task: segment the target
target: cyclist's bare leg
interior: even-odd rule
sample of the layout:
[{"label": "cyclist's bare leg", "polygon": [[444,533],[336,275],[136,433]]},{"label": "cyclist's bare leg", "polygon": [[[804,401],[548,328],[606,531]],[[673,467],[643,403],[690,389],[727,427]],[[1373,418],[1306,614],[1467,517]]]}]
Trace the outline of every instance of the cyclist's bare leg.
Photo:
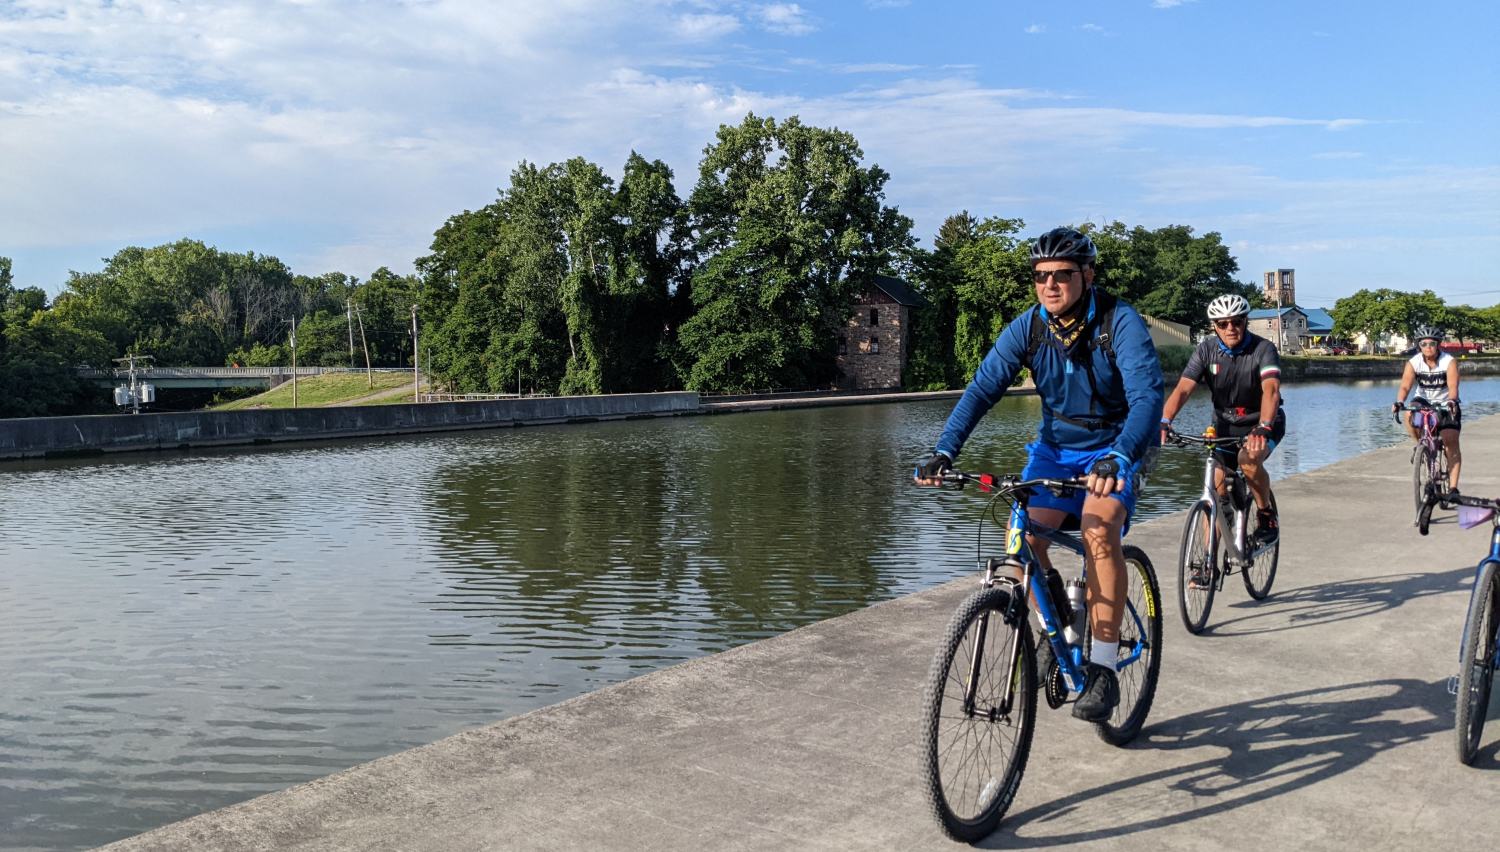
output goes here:
[{"label": "cyclist's bare leg", "polygon": [[1420,441],[1420,435],[1418,430],[1415,426],[1413,422],[1415,416],[1415,412],[1407,412],[1405,423],[1407,430],[1414,442]]},{"label": "cyclist's bare leg", "polygon": [[[1029,518],[1033,523],[1059,529],[1065,521],[1068,513],[1058,509],[1032,508],[1027,510]],[[1050,541],[1044,538],[1027,535],[1027,541],[1035,554],[1038,562],[1044,569],[1051,568],[1049,553]],[[1032,609],[1036,611],[1037,606],[1034,594],[1030,594]],[[1020,570],[1016,569],[1017,580],[1023,579]],[[1062,607],[1064,602],[1054,601],[1054,607]]]},{"label": "cyclist's bare leg", "polygon": [[1122,529],[1127,516],[1125,503],[1113,497],[1097,497],[1090,494],[1085,500],[1080,518],[1081,532],[1088,558],[1087,597],[1093,634],[1098,642],[1117,643],[1128,590],[1128,580],[1121,540]]},{"label": "cyclist's bare leg", "polygon": [[1450,489],[1457,489],[1458,485],[1461,462],[1460,441],[1460,432],[1455,429],[1446,429],[1441,432],[1444,452],[1447,458],[1449,470],[1449,480],[1448,485]]},{"label": "cyclist's bare leg", "polygon": [[1263,464],[1270,452],[1270,447],[1253,453],[1242,447],[1239,452],[1238,459],[1240,470],[1245,477],[1259,509],[1265,510],[1270,508],[1270,493],[1269,476]]}]

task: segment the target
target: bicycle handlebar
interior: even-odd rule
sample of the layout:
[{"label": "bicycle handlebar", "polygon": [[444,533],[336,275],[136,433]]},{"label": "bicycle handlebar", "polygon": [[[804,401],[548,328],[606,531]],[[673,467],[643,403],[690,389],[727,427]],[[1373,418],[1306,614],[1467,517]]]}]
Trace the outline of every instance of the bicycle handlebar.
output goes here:
[{"label": "bicycle handlebar", "polygon": [[1500,511],[1500,499],[1473,497],[1460,494],[1449,494],[1441,495],[1441,499],[1451,504],[1465,505],[1482,508],[1489,508]]},{"label": "bicycle handlebar", "polygon": [[1028,488],[1041,487],[1060,489],[1082,490],[1088,488],[1086,480],[1076,478],[1066,479],[1039,478],[1022,481],[1018,476],[1012,475],[995,476],[988,474],[976,474],[950,470],[943,474],[942,481],[962,484],[970,482],[977,484],[984,490],[1016,491]]},{"label": "bicycle handlebar", "polygon": [[1219,437],[1211,438],[1190,435],[1173,432],[1168,442],[1180,445],[1192,443],[1211,448],[1217,448],[1223,446],[1231,446],[1242,445],[1246,439],[1242,437]]}]

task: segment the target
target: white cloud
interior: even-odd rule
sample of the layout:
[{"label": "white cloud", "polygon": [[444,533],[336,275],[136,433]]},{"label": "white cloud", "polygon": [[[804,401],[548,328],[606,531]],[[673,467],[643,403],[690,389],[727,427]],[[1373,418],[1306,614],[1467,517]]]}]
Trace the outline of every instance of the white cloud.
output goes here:
[{"label": "white cloud", "polygon": [[1318,159],[1353,159],[1360,158],[1364,156],[1363,152],[1340,151],[1334,152],[1325,152],[1315,153],[1311,156]]},{"label": "white cloud", "polygon": [[1192,2],[1195,0],[1154,0],[1152,7],[1160,9],[1174,8],[1188,2]]},{"label": "white cloud", "polygon": [[764,28],[769,31],[785,35],[800,36],[810,34],[818,29],[809,20],[807,12],[795,3],[773,3],[759,8],[758,13]]},{"label": "white cloud", "polygon": [[1103,32],[1105,31],[1103,27],[1092,23],[1084,23],[1080,28],[1086,31],[1099,32]]},{"label": "white cloud", "polygon": [[1037,24],[1032,24],[1024,29],[1024,32],[1030,34],[1039,34],[1045,32],[1045,26]]},{"label": "white cloud", "polygon": [[870,8],[875,9],[896,8],[908,6],[911,0],[867,0],[866,5]]},{"label": "white cloud", "polygon": [[[721,123],[737,123],[748,111],[848,129],[893,177],[887,192],[927,237],[956,209],[1024,217],[1032,224],[1115,219],[1154,225],[1184,222],[1250,243],[1245,268],[1282,264],[1273,248],[1370,239],[1363,275],[1394,275],[1412,262],[1380,241],[1436,239],[1454,224],[1500,235],[1493,199],[1500,196],[1500,175],[1493,169],[1384,171],[1382,158],[1317,148],[1363,147],[1373,127],[1357,118],[1116,109],[1089,93],[982,87],[966,65],[909,77],[895,63],[814,66],[851,85],[817,97],[745,89],[703,71],[726,66],[726,56],[682,49],[684,38],[712,38],[732,10],[753,27],[767,22],[755,8],[697,2],[598,0],[442,0],[391,7],[379,16],[357,0],[298,5],[226,0],[185,13],[169,0],[46,0],[53,5],[11,5],[0,22],[0,159],[6,179],[0,201],[0,254],[17,257],[22,283],[56,287],[61,275],[28,281],[23,252],[61,257],[66,246],[89,247],[75,268],[98,262],[99,246],[223,234],[222,247],[273,253],[308,274],[335,268],[363,276],[379,264],[408,269],[447,216],[488,203],[519,159],[545,163],[582,154],[616,173],[631,149],[672,165],[680,193],[689,192],[703,146]],[[1313,176],[1249,167],[1218,144],[1279,127],[1276,143]],[[1078,166],[1066,181],[1038,178],[1061,158]],[[1319,163],[1337,158],[1339,180],[1318,179]],[[810,75],[782,57],[776,66],[799,82]],[[801,6],[780,4],[796,11],[782,23],[808,20]],[[838,78],[826,71],[892,75]],[[1331,144],[1324,130],[1352,133]]]},{"label": "white cloud", "polygon": [[741,25],[740,19],[732,15],[718,14],[685,14],[678,18],[676,30],[690,39],[712,39],[737,30]]}]

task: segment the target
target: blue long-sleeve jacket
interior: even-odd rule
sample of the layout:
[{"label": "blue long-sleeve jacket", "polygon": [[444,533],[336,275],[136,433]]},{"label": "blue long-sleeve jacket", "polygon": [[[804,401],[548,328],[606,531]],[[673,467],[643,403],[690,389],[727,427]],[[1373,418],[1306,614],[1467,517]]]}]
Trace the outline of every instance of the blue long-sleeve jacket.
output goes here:
[{"label": "blue long-sleeve jacket", "polygon": [[[1135,464],[1156,441],[1163,408],[1163,380],[1160,363],[1143,318],[1130,306],[1120,301],[1115,309],[1111,334],[1116,363],[1112,364],[1102,346],[1089,353],[1098,395],[1096,415],[1090,416],[1091,387],[1087,373],[1079,365],[1070,370],[1067,354],[1049,333],[1036,355],[1032,374],[1045,409],[1036,440],[1069,449],[1094,450],[1107,448]],[[1025,364],[1033,310],[1027,310],[1004,330],[986,357],[950,416],[936,449],[954,459],[981,418],[1001,399]],[[1123,413],[1124,419],[1110,428],[1091,430],[1054,418],[1053,412],[1077,420],[1092,420]]]}]

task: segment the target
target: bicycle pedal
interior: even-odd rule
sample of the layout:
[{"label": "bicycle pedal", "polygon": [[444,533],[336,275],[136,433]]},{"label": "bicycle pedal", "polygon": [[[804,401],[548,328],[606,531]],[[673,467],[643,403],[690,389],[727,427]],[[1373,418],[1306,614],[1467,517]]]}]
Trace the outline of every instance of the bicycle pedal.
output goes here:
[{"label": "bicycle pedal", "polygon": [[1453,675],[1448,678],[1447,683],[1447,690],[1450,695],[1458,695],[1459,689],[1459,675]]}]

